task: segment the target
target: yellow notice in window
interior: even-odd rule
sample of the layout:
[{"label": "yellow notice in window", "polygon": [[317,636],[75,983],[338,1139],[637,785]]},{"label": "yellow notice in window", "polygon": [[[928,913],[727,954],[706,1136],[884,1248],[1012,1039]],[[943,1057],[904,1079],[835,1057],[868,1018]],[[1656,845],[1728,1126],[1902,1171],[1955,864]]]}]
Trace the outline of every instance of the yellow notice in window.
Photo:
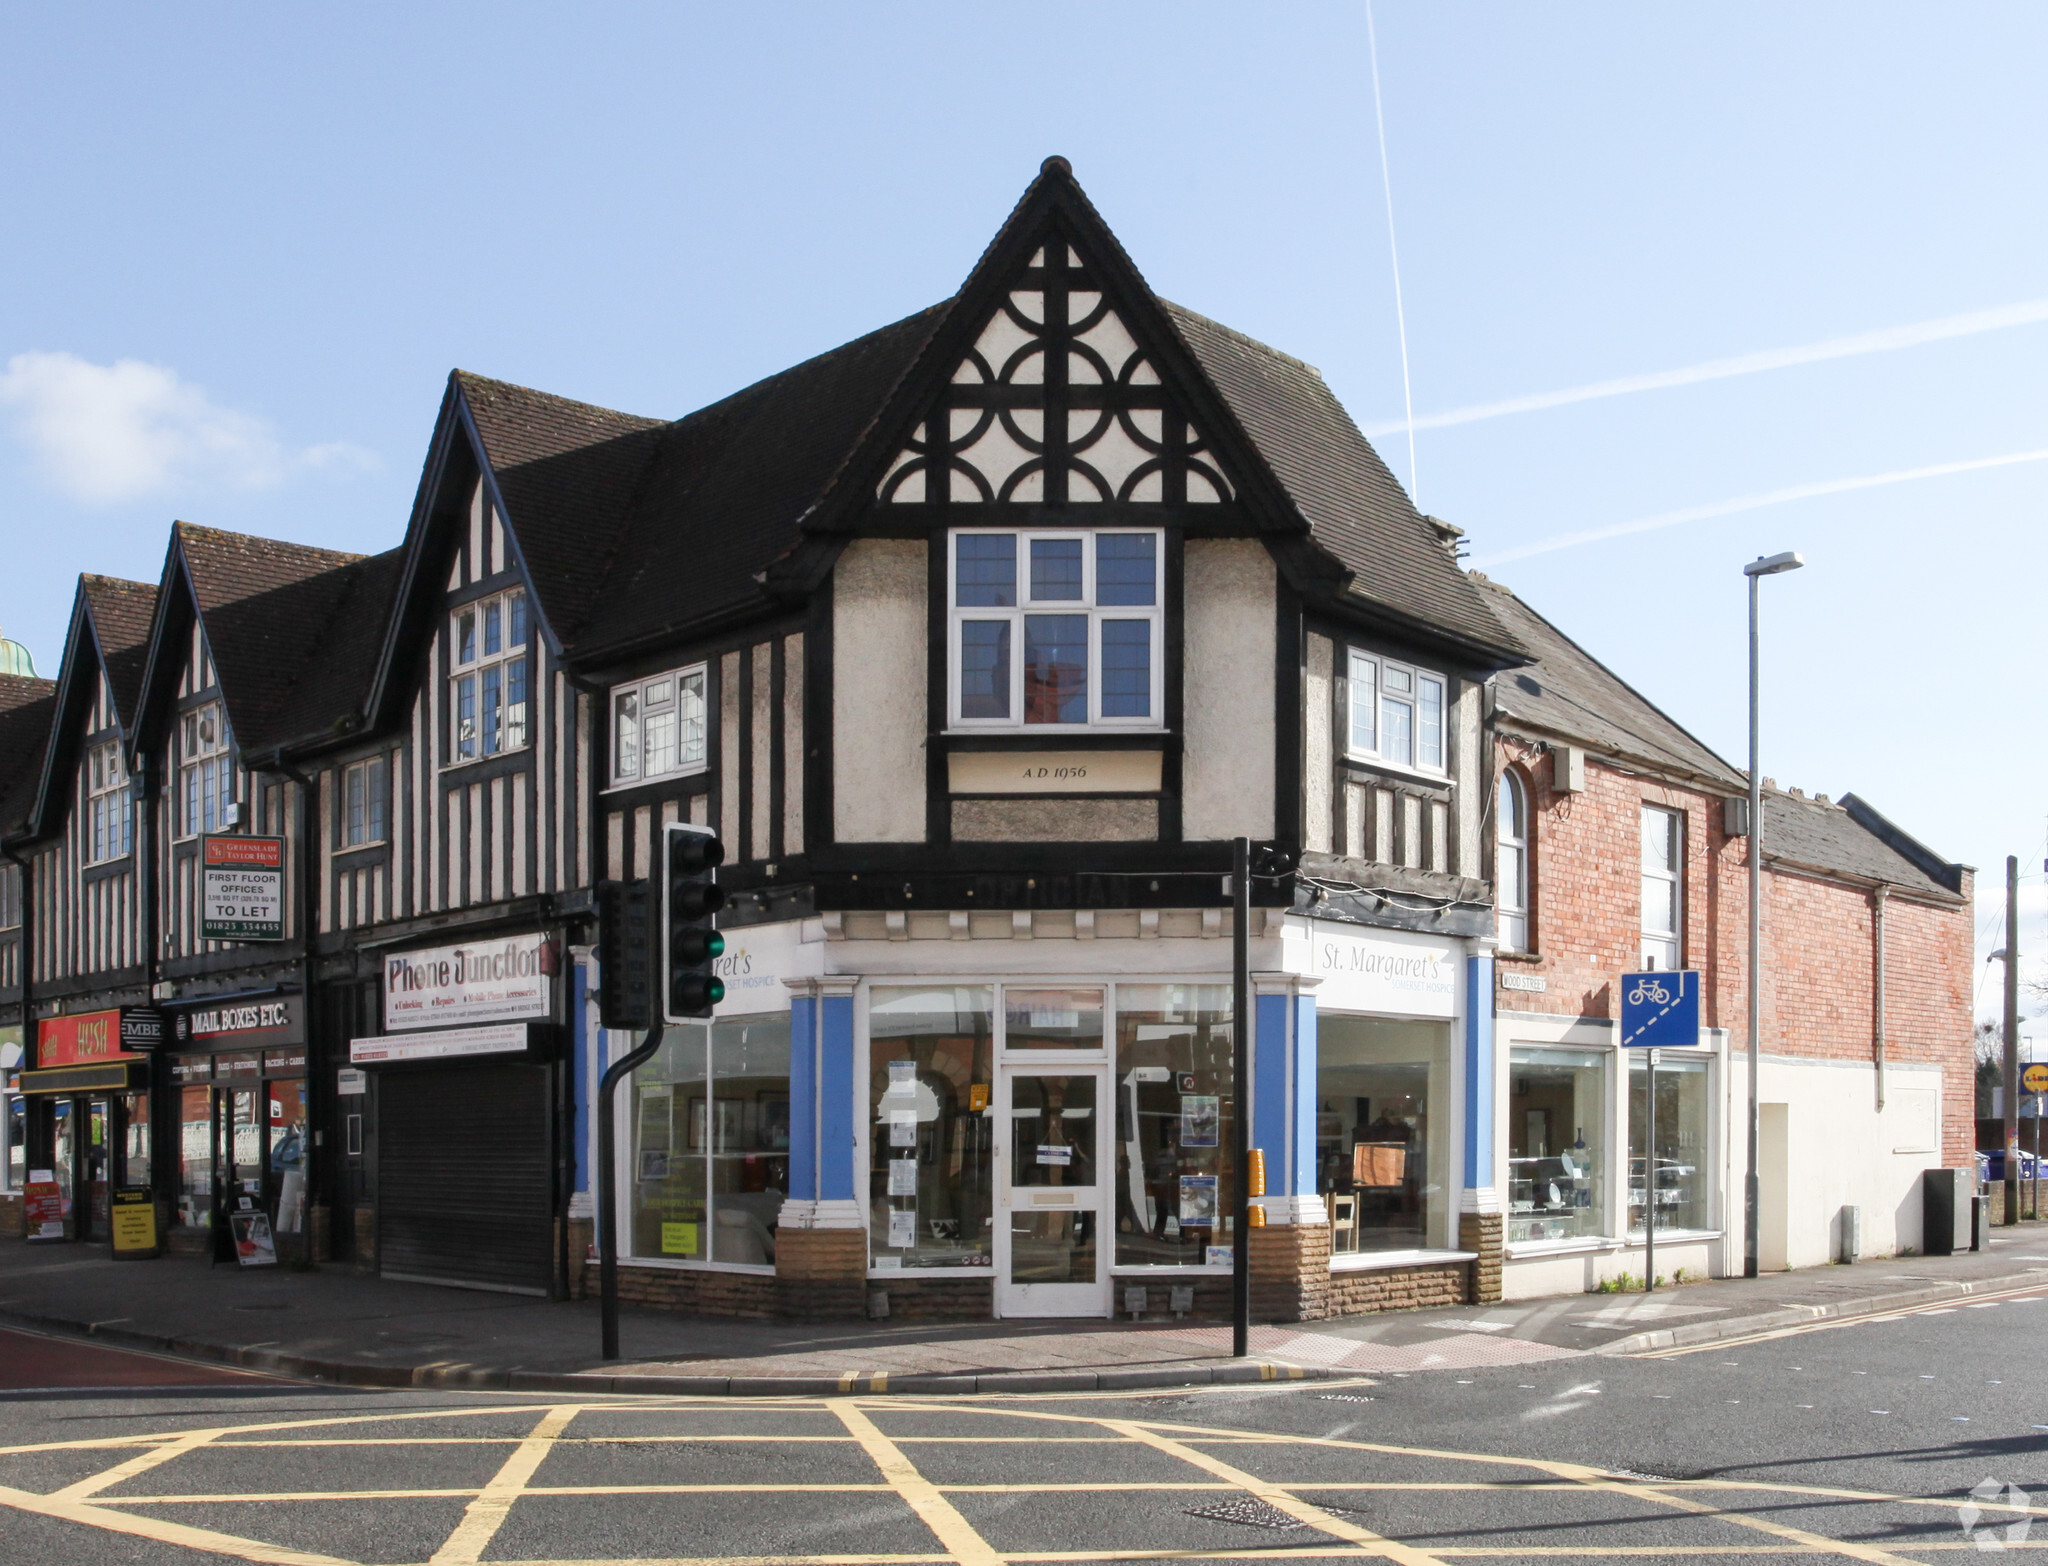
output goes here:
[{"label": "yellow notice in window", "polygon": [[696,1255],[698,1248],[698,1223],[664,1222],[661,1226],[661,1246],[663,1254]]}]

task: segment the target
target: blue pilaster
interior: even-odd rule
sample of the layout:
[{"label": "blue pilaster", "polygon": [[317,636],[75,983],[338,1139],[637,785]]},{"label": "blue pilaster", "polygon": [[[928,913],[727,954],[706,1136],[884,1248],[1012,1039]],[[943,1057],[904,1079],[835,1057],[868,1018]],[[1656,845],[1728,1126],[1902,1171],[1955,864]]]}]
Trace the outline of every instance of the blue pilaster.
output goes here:
[{"label": "blue pilaster", "polygon": [[1291,1142],[1285,1183],[1275,1183],[1276,1194],[1307,1198],[1316,1195],[1318,1041],[1316,1000],[1312,994],[1300,994],[1287,999],[1294,1018],[1292,1119],[1294,1132]]},{"label": "blue pilaster", "polygon": [[1253,1113],[1251,1145],[1264,1152],[1268,1195],[1292,1194],[1283,1182],[1288,1161],[1289,1131],[1291,1123],[1289,998],[1283,994],[1259,994],[1254,997]]},{"label": "blue pilaster", "polygon": [[791,1001],[790,1128],[791,1151],[788,1196],[801,1202],[818,1200],[817,1119],[819,999],[799,992]]},{"label": "blue pilaster", "polygon": [[1490,950],[1472,953],[1466,960],[1463,1000],[1464,1058],[1463,1066],[1464,1140],[1463,1183],[1467,1190],[1492,1190],[1495,1184],[1495,1046],[1493,1004],[1494,960]]},{"label": "blue pilaster", "polygon": [[828,994],[821,997],[820,1060],[818,1104],[820,1161],[818,1201],[853,1201],[858,1189],[855,1166],[857,1115],[866,1095],[857,1096],[854,1078],[854,1027],[853,996]]},{"label": "blue pilaster", "polygon": [[590,1092],[593,1020],[589,996],[597,983],[594,965],[578,961],[571,966],[570,1022],[572,1053],[570,1094],[572,1105],[572,1145],[573,1167],[570,1191],[594,1193],[592,1179],[593,1159]]}]

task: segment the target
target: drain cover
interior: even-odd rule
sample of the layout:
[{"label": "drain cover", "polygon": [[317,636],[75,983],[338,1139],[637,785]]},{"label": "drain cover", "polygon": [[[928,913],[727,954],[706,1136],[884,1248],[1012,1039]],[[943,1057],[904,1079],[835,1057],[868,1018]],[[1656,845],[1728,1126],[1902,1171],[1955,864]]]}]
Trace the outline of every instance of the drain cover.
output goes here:
[{"label": "drain cover", "polygon": [[[1260,1500],[1248,1497],[1235,1500],[1211,1503],[1185,1509],[1185,1514],[1224,1522],[1279,1531],[1289,1531],[1306,1528],[1309,1524]],[[1318,1507],[1334,1516],[1357,1515],[1351,1508]]]}]

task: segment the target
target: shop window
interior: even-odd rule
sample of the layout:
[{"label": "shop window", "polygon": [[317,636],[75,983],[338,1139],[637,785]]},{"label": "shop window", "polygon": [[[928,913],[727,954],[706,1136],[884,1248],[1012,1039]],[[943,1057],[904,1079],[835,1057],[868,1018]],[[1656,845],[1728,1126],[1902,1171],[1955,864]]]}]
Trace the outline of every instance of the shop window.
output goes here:
[{"label": "shop window", "polygon": [[343,772],[343,847],[350,847],[383,842],[387,838],[388,764],[386,756],[378,755],[350,765]]},{"label": "shop window", "polygon": [[1348,754],[1440,774],[1446,770],[1446,682],[1442,674],[1353,648],[1348,663],[1350,705]]},{"label": "shop window", "polygon": [[952,722],[960,726],[1006,728],[1158,727],[1161,721],[1161,534],[1151,531],[1038,533],[958,531],[951,535],[949,610]]},{"label": "shop window", "polygon": [[1100,1050],[1104,1043],[1104,991],[1100,989],[1031,989],[1006,986],[1004,991],[1005,1049]]},{"label": "shop window", "polygon": [[528,740],[529,678],[527,598],[520,588],[466,605],[452,615],[450,654],[451,759],[459,762],[485,758],[524,748]]},{"label": "shop window", "polygon": [[1441,1027],[1352,1017],[1328,1016],[1318,1018],[1317,1133],[1317,1187],[1330,1213],[1333,1255],[1426,1248],[1444,1231],[1443,1172],[1435,1168],[1430,1116],[1432,1102],[1442,1094],[1440,1076],[1447,1058]]},{"label": "shop window", "polygon": [[[1709,1128],[1709,1061],[1702,1057],[1678,1057],[1663,1051],[1656,1071],[1657,1105],[1654,1161],[1646,1187],[1654,1191],[1657,1230],[1698,1230],[1708,1228]],[[1647,1061],[1632,1050],[1628,1122],[1630,1155],[1628,1226],[1632,1234],[1643,1233],[1646,1183],[1646,1135],[1648,1128]]]},{"label": "shop window", "polygon": [[212,832],[228,824],[227,810],[235,801],[233,766],[224,712],[219,703],[213,703],[184,714],[181,720],[180,769],[181,824],[183,837]]},{"label": "shop window", "polygon": [[1116,1264],[1123,1267],[1228,1265],[1229,1257],[1214,1250],[1231,1243],[1223,1217],[1233,1210],[1232,998],[1228,987],[1196,985],[1119,985],[1116,1012]]},{"label": "shop window", "polygon": [[269,1142],[268,1161],[275,1204],[273,1230],[278,1236],[304,1233],[307,1201],[305,1173],[307,1159],[306,1084],[303,1078],[268,1081],[265,1085]]},{"label": "shop window", "polygon": [[787,1013],[671,1026],[657,1055],[634,1072],[634,1132],[631,1149],[631,1255],[652,1259],[773,1267],[779,1214],[787,1195],[790,1142],[790,1027]]},{"label": "shop window", "polygon": [[27,1121],[25,1100],[16,1092],[24,1055],[21,1028],[0,1028],[0,1190],[19,1193],[25,1182]]},{"label": "shop window", "polygon": [[699,772],[705,767],[707,752],[705,666],[699,666],[613,687],[612,783],[622,785]]},{"label": "shop window", "polygon": [[1513,772],[1501,774],[1496,806],[1497,824],[1495,872],[1498,939],[1503,950],[1518,952],[1529,951],[1529,820],[1526,788]]},{"label": "shop window", "polygon": [[212,1090],[205,1086],[187,1086],[179,1089],[179,1181],[177,1193],[177,1223],[192,1228],[210,1228],[213,1205]]},{"label": "shop window", "polygon": [[1508,1099],[1509,1207],[1506,1239],[1511,1245],[1606,1234],[1606,1089],[1608,1052],[1597,1050],[1548,1047],[1516,1047],[1511,1050]]},{"label": "shop window", "polygon": [[97,863],[123,858],[131,851],[133,836],[133,797],[118,740],[92,746],[88,752],[88,862]]},{"label": "shop window", "polygon": [[993,1254],[993,1061],[994,995],[991,986],[876,987],[870,995],[870,1257],[877,1269],[940,1269],[991,1266]]},{"label": "shop window", "polygon": [[1675,971],[1681,967],[1682,862],[1685,837],[1683,816],[1676,811],[1645,805],[1641,818],[1641,958],[1644,970]]},{"label": "shop window", "polygon": [[122,1103],[123,1136],[116,1183],[131,1187],[152,1185],[151,1150],[150,1096],[146,1093],[123,1094]]}]

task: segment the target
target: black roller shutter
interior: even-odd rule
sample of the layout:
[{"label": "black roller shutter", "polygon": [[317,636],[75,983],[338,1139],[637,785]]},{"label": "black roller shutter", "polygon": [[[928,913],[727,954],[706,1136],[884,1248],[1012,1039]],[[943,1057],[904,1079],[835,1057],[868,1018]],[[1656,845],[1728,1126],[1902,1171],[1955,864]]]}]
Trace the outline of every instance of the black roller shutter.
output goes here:
[{"label": "black roller shutter", "polygon": [[546,1294],[552,1278],[553,1203],[551,1198],[548,1072],[543,1066],[498,1064],[390,1072],[379,1079],[377,1139],[378,1245],[380,1272],[388,1276]]}]

